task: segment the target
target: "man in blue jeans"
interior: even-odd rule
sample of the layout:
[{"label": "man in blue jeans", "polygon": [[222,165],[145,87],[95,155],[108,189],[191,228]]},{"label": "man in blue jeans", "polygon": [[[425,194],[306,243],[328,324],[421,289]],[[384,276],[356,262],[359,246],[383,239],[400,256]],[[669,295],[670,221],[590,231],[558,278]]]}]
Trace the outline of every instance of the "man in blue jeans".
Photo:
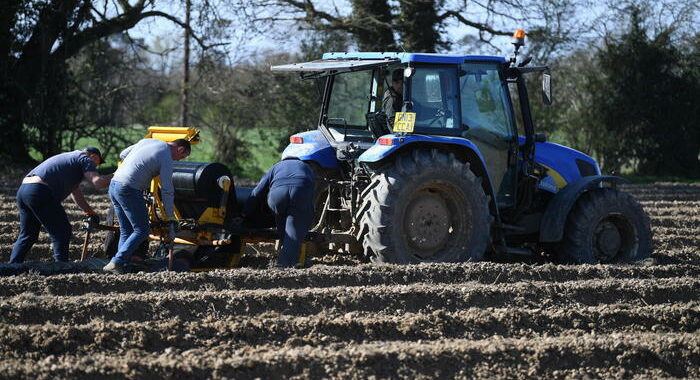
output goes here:
[{"label": "man in blue jeans", "polygon": [[81,151],[76,151],[58,154],[49,158],[33,169],[27,174],[18,190],[16,199],[20,217],[20,228],[19,235],[11,253],[10,263],[22,263],[36,241],[42,224],[51,237],[54,257],[55,261],[69,261],[69,244],[72,231],[65,210],[60,203],[70,194],[74,202],[91,218],[99,222],[99,217],[86,201],[79,187],[81,180],[86,179],[97,189],[106,187],[113,175],[99,175],[96,168],[103,162],[100,151],[94,147],[87,147]]},{"label": "man in blue jeans", "polygon": [[244,207],[243,215],[250,215],[258,206],[259,202],[266,200],[268,205],[274,214],[277,231],[281,236],[282,247],[279,255],[277,267],[293,267],[298,263],[301,245],[308,232],[314,217],[314,174],[312,168],[304,162],[295,158],[289,158],[275,164],[262,178],[257,186],[253,190]]},{"label": "man in blue jeans", "polygon": [[[174,221],[174,191],[172,182],[173,162],[187,157],[190,153],[191,148],[189,142],[183,139],[178,139],[171,142],[166,142],[155,139],[144,139],[120,152],[120,157],[123,161],[115,173],[109,188],[109,193],[120,228],[120,235],[117,253],[103,269],[107,273],[123,273],[125,264],[129,263],[132,254],[148,237],[150,230],[148,214],[143,192],[149,187],[152,179],[160,175],[161,196],[167,219]],[[174,224],[170,224],[168,237],[171,241],[175,236]]]}]

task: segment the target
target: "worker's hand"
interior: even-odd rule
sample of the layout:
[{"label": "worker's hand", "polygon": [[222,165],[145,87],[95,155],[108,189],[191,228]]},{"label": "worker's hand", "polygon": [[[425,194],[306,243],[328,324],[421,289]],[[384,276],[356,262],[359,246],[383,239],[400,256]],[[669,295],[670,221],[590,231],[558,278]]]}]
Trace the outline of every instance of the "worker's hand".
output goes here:
[{"label": "worker's hand", "polygon": [[93,212],[93,213],[88,214],[86,217],[86,222],[91,226],[95,226],[99,225],[100,220],[99,215]]}]

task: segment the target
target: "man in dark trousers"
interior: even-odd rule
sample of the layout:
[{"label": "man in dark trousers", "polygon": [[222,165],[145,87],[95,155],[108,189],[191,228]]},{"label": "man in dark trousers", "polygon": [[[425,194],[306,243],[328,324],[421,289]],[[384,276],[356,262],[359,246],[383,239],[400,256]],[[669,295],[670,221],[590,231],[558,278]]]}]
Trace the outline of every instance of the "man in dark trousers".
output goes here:
[{"label": "man in dark trousers", "polygon": [[61,203],[70,193],[74,202],[91,218],[99,222],[99,217],[86,201],[79,188],[80,182],[85,178],[97,189],[107,187],[113,175],[99,175],[96,168],[103,162],[100,151],[94,147],[87,147],[81,151],[76,151],[59,154],[51,157],[30,171],[23,180],[16,197],[20,218],[20,228],[19,235],[11,253],[10,263],[22,263],[38,237],[42,224],[51,237],[55,261],[68,261],[69,243],[72,232],[66,213]]},{"label": "man in dark trousers", "polygon": [[277,267],[293,267],[298,263],[301,245],[308,232],[314,217],[314,174],[312,168],[304,162],[295,158],[288,158],[275,164],[262,178],[249,197],[243,211],[243,215],[249,215],[258,207],[259,203],[266,199],[268,205],[274,214],[277,230],[280,235],[282,244]]}]

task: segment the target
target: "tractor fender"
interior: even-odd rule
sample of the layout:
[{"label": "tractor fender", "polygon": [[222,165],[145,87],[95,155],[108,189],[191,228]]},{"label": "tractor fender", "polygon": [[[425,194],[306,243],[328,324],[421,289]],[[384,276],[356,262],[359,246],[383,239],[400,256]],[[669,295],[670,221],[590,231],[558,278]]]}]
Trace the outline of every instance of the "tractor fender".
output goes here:
[{"label": "tractor fender", "polygon": [[389,158],[410,150],[422,148],[429,149],[435,148],[441,150],[452,152],[459,160],[470,163],[470,167],[474,174],[481,178],[481,184],[486,195],[490,197],[490,211],[497,219],[499,216],[498,209],[495,202],[496,198],[490,179],[490,175],[488,171],[483,157],[478,147],[469,140],[460,137],[442,136],[410,135],[399,136],[391,134],[380,137],[382,139],[392,139],[392,145],[384,145],[377,143],[359,156],[358,161],[362,163],[372,164],[381,162]]},{"label": "tractor fender", "polygon": [[565,223],[568,215],[580,195],[587,191],[601,187],[604,182],[615,184],[622,183],[629,183],[628,180],[615,176],[592,175],[594,176],[587,176],[567,185],[554,196],[549,203],[542,217],[540,225],[540,234],[539,238],[540,242],[557,242],[562,240],[564,231]]},{"label": "tractor fender", "polygon": [[297,138],[301,138],[302,143],[290,143],[285,149],[282,154],[282,159],[291,158],[296,158],[305,161],[310,161],[318,163],[322,168],[338,168],[339,166],[335,151],[328,141],[319,130],[316,130],[299,133],[291,136],[289,141],[293,141]]}]

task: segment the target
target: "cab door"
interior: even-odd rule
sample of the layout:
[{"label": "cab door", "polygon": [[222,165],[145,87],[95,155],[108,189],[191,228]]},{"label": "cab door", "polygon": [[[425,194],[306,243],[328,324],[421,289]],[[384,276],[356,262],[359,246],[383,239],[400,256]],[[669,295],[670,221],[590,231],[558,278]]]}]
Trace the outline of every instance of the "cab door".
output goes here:
[{"label": "cab door", "polygon": [[499,207],[513,206],[515,198],[514,190],[515,182],[514,178],[515,171],[510,168],[511,156],[515,154],[515,145],[517,133],[510,104],[508,93],[507,83],[503,77],[498,63],[472,63],[461,64],[458,74],[459,80],[462,136],[470,139],[480,150],[485,160],[494,190],[497,194],[496,200]]}]

